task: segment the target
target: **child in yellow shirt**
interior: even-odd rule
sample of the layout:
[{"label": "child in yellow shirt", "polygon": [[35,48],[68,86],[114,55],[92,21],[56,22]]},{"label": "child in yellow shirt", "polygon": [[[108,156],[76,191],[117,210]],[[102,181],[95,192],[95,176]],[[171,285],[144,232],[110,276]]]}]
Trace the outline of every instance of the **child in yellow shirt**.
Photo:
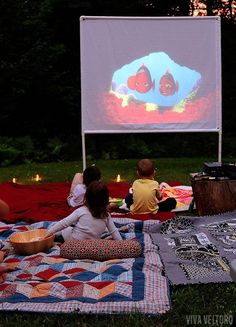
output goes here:
[{"label": "child in yellow shirt", "polygon": [[158,182],[154,179],[156,171],[153,161],[149,159],[143,159],[138,162],[137,169],[137,174],[139,178],[134,181],[129,193],[125,199],[125,203],[132,213],[137,214],[148,214],[150,213],[155,214],[158,212],[164,212],[173,210],[176,206],[176,200],[173,198],[168,198],[162,202],[162,195],[160,191],[160,187]]}]

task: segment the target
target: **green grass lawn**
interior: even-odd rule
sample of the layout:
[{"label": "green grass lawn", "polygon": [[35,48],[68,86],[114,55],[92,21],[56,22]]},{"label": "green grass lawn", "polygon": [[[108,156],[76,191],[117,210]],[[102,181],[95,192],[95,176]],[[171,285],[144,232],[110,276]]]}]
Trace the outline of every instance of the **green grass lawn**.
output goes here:
[{"label": "green grass lawn", "polygon": [[[31,180],[38,173],[42,178],[42,183],[55,182],[60,182],[71,181],[75,173],[82,170],[82,161],[78,161],[76,162],[67,162],[45,163],[33,163],[16,166],[6,167],[0,168],[0,182],[7,181],[12,181],[12,178],[17,178],[17,182],[28,184],[35,183]],[[156,165],[157,171],[157,179],[159,182],[178,181],[185,185],[189,185],[190,181],[189,174],[192,172],[202,171],[204,162],[210,162],[217,159],[209,158],[161,158],[159,159],[153,159]],[[87,165],[96,164],[101,169],[103,181],[107,182],[115,180],[118,174],[120,174],[123,181],[132,182],[136,177],[136,165],[138,161],[137,159],[129,159],[127,160],[105,160],[87,161]]]},{"label": "green grass lawn", "polygon": [[[170,311],[162,316],[148,316],[136,314],[128,315],[80,315],[76,313],[70,314],[57,315],[53,314],[17,313],[8,312],[0,313],[0,327],[20,326],[24,327],[33,326],[61,326],[65,327],[70,326],[78,326],[83,327],[92,326],[97,327],[104,326],[108,327],[125,325],[128,327],[138,326],[151,327],[168,326],[172,327],[181,326],[217,326],[215,319],[217,315],[229,317],[236,312],[236,283],[224,283],[220,284],[205,284],[169,287],[172,301],[172,307]],[[28,184],[35,183],[31,178],[38,174],[42,177],[41,183],[71,181],[75,173],[82,170],[82,161],[76,162],[61,162],[53,163],[29,164],[0,168],[0,182],[11,181],[14,176],[18,182]],[[190,179],[189,174],[192,172],[202,171],[204,162],[209,162],[216,161],[216,159],[204,157],[206,158],[162,158],[154,160],[157,168],[157,179],[159,182],[178,181],[185,185],[190,185]],[[132,182],[136,177],[136,164],[138,160],[97,160],[99,161],[87,162],[87,166],[95,163],[102,171],[102,177],[105,183],[116,179],[117,174],[120,174],[123,181]],[[229,323],[217,325],[224,326],[229,326]]]}]

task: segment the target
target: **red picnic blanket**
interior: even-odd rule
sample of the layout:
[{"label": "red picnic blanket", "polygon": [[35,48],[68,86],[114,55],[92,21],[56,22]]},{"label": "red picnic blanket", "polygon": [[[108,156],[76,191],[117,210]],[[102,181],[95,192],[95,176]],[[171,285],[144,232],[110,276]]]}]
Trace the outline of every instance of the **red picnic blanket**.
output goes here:
[{"label": "red picnic blanket", "polygon": [[[0,183],[0,198],[6,202],[10,208],[10,212],[3,222],[10,223],[14,223],[17,221],[24,221],[30,223],[42,221],[57,221],[69,215],[75,208],[69,208],[66,199],[69,193],[70,187],[70,183],[62,182],[64,183],[51,183],[43,184],[27,185],[9,182]],[[154,219],[163,221],[175,217],[175,214],[170,212],[164,213],[158,213],[155,215],[134,215],[126,212],[124,213],[115,213],[111,215],[117,217],[127,217],[141,220]],[[109,191],[110,197],[124,198],[128,192],[130,185],[129,183],[109,183],[107,184]]]}]

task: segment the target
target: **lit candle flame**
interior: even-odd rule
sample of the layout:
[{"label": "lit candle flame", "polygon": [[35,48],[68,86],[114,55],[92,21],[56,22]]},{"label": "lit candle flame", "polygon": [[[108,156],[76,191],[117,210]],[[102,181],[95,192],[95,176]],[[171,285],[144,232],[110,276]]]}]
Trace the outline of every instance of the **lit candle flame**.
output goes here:
[{"label": "lit candle flame", "polygon": [[12,180],[13,183],[16,183],[16,179],[15,176]]},{"label": "lit candle flame", "polygon": [[115,181],[120,182],[121,181],[120,174],[117,175],[117,180]]},{"label": "lit candle flame", "polygon": [[36,176],[31,179],[37,182],[41,181],[43,179],[38,175],[40,174],[36,174]]}]

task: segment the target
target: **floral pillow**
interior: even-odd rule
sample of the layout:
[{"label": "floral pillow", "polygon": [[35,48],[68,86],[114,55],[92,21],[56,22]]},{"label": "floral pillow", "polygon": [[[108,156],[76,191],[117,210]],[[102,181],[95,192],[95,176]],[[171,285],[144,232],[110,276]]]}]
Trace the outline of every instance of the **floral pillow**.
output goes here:
[{"label": "floral pillow", "polygon": [[137,257],[141,256],[142,252],[142,248],[140,243],[135,240],[118,240],[96,239],[91,240],[70,240],[63,243],[60,248],[60,256],[64,258],[73,259],[90,259],[94,260],[101,261],[112,259],[128,258]]}]

